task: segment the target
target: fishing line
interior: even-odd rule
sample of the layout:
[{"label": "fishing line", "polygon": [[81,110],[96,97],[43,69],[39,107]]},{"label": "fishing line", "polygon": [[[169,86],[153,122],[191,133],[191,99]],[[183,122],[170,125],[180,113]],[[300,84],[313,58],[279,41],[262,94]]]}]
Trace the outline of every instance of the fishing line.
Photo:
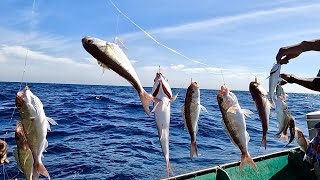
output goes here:
[{"label": "fishing line", "polygon": [[121,11],[112,1],[113,0],[109,0],[110,3],[115,7],[117,11],[121,14],[127,19],[134,25],[138,28],[151,39],[156,43],[161,46],[167,49],[176,54],[180,55],[180,56],[185,58],[186,59],[195,63],[200,64],[207,66],[208,66],[208,65],[199,61],[194,60],[186,56],[171,48],[161,43],[152,36],[137,24]]}]

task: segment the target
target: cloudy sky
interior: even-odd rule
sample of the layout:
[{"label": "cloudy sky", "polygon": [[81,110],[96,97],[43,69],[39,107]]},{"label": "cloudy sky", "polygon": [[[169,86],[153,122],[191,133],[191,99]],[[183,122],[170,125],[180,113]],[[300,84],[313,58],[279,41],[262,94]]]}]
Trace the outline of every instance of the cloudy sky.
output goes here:
[{"label": "cloudy sky", "polygon": [[[199,83],[201,88],[217,89],[225,83],[232,89],[239,90],[248,90],[249,83],[257,75],[264,86],[268,90],[268,83],[266,79],[275,60],[275,56],[280,47],[297,43],[303,40],[320,38],[320,3],[315,0],[304,1],[298,0],[241,1],[233,0],[229,1],[207,0],[198,1],[184,0],[168,1],[170,0],[157,1],[137,0],[133,1],[121,0],[114,0],[115,4],[129,17],[161,43],[181,53],[189,59],[176,54],[161,46],[152,40],[117,11],[108,0],[87,1],[83,0],[66,1],[62,0],[53,1],[43,0],[1,0],[0,5],[0,81],[21,81],[22,75],[25,68],[24,81],[33,82],[44,82],[90,84],[119,85],[130,85],[111,70],[103,73],[101,66],[82,48],[81,38],[87,35],[110,41],[117,37],[121,38],[128,49],[124,50],[139,76],[143,86],[152,86],[154,77],[159,65],[163,73],[169,80],[171,87],[187,87],[191,78]],[[282,73],[292,73],[301,77],[314,77],[318,73],[320,65],[320,52],[307,52],[282,67]],[[296,85],[285,85],[285,91],[292,92],[312,92]]]}]

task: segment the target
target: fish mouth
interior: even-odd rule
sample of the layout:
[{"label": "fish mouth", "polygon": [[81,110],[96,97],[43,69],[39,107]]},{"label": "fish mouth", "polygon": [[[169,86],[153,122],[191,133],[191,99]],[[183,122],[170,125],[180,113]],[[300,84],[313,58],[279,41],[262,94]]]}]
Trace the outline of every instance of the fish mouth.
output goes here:
[{"label": "fish mouth", "polygon": [[17,93],[16,100],[16,107],[19,109],[21,109],[24,104],[24,98],[23,100],[24,92],[21,91]]},{"label": "fish mouth", "polygon": [[191,86],[197,88],[199,88],[199,86],[197,82],[191,82]]},{"label": "fish mouth", "polygon": [[222,85],[224,86],[221,86],[221,88],[219,92],[218,91],[218,96],[222,96],[226,95],[230,92],[227,86],[226,85]]}]

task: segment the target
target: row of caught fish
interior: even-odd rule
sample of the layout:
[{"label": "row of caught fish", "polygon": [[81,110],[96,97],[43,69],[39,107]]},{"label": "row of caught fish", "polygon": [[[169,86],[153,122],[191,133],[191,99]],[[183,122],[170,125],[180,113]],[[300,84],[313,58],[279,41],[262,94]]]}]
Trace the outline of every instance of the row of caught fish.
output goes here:
[{"label": "row of caught fish", "polygon": [[52,119],[47,117],[44,112],[43,105],[39,98],[33,94],[27,85],[24,90],[17,93],[16,100],[16,106],[19,110],[20,118],[16,123],[16,127],[15,138],[17,146],[18,147],[14,148],[13,154],[17,162],[19,170],[23,172],[27,180],[35,180],[39,178],[40,174],[46,176],[49,180],[50,178],[49,174],[42,162],[43,153],[48,146],[48,142],[46,139],[47,134],[47,130],[50,130],[49,122],[53,125],[58,124]]},{"label": "row of caught fish", "polygon": [[[152,93],[148,94],[141,85],[139,78],[127,57],[118,45],[113,43],[104,41],[93,37],[83,37],[82,42],[83,46],[87,52],[97,59],[99,65],[106,69],[111,69],[131,83],[138,93],[146,114],[150,116],[149,106],[148,102],[152,101],[154,105],[153,110],[157,127],[160,142],[167,166],[167,172],[172,172],[169,160],[169,138],[170,116],[170,106],[176,97],[172,95],[171,89],[167,81],[161,73],[157,73],[154,82]],[[265,90],[257,80],[250,83],[249,88],[258,111],[259,116],[261,120],[263,132],[261,144],[266,148],[266,138],[269,124],[270,108],[275,106],[279,123],[279,131],[277,135],[281,134],[288,139],[287,130],[289,126],[291,135],[289,143],[294,139],[296,129],[294,119],[289,112],[285,103],[285,97],[283,90],[279,84],[280,80],[280,65],[276,64],[271,71],[269,79],[269,99]],[[250,138],[246,128],[245,117],[250,115],[253,112],[241,108],[236,97],[226,86],[222,86],[217,95],[217,99],[222,116],[222,124],[231,140],[240,150],[242,154],[239,172],[241,172],[245,164],[249,163],[256,171],[257,169],[248,151],[248,143]],[[186,92],[184,107],[182,109],[185,127],[188,131],[191,137],[190,154],[191,160],[194,154],[198,154],[197,150],[196,135],[198,127],[198,122],[200,110],[207,111],[200,103],[200,92],[198,84],[192,81]],[[276,98],[274,94],[277,85],[278,89]],[[298,134],[303,136],[302,132],[297,129]]]}]

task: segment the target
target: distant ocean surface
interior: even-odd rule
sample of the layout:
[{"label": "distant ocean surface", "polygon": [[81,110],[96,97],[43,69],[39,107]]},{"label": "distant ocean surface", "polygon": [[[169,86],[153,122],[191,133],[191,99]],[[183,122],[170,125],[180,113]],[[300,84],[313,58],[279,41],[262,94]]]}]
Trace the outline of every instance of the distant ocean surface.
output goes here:
[{"label": "distant ocean surface", "polygon": [[[47,134],[49,146],[44,154],[43,161],[53,180],[58,179],[149,179],[159,179],[167,177],[165,161],[163,157],[153,116],[147,118],[136,92],[132,86],[124,87],[89,85],[74,85],[29,83],[31,91],[40,98],[44,105],[44,109],[47,116],[52,118],[59,124],[51,127],[52,131]],[[241,158],[239,149],[232,144],[222,128],[221,121],[221,115],[216,98],[217,90],[201,90],[201,102],[207,109],[209,113],[201,112],[197,137],[199,157],[195,157],[191,162],[189,155],[190,141],[189,134],[184,128],[181,110],[185,95],[185,89],[182,89],[176,101],[172,103],[171,110],[170,141],[170,161],[175,175],[189,172],[225,163],[237,161]],[[246,119],[247,129],[251,138],[249,142],[249,153],[254,156],[275,152],[298,146],[295,141],[287,147],[285,141],[281,141],[273,137],[278,129],[275,113],[271,113],[269,129],[267,136],[267,151],[262,148],[258,151],[262,136],[262,130],[260,121],[250,93],[243,91],[234,91],[242,108],[250,109],[255,114]],[[14,113],[12,121],[11,116],[15,106],[15,97],[20,85],[19,83],[12,83],[0,82],[0,138],[5,140],[9,147],[8,152],[9,164],[4,165],[6,179],[14,177],[19,171],[11,151],[16,145],[14,138],[15,124],[19,117],[18,112]],[[288,109],[296,119],[297,125],[304,133],[308,137],[306,118],[305,114],[320,109],[320,96],[315,94],[294,94],[290,93],[287,100]],[[5,178],[0,165],[0,179]],[[23,179],[23,175],[19,172],[18,179]],[[173,89],[175,95],[180,89]],[[147,92],[151,92],[151,88],[146,88]],[[95,98],[101,95],[101,99]]]}]

